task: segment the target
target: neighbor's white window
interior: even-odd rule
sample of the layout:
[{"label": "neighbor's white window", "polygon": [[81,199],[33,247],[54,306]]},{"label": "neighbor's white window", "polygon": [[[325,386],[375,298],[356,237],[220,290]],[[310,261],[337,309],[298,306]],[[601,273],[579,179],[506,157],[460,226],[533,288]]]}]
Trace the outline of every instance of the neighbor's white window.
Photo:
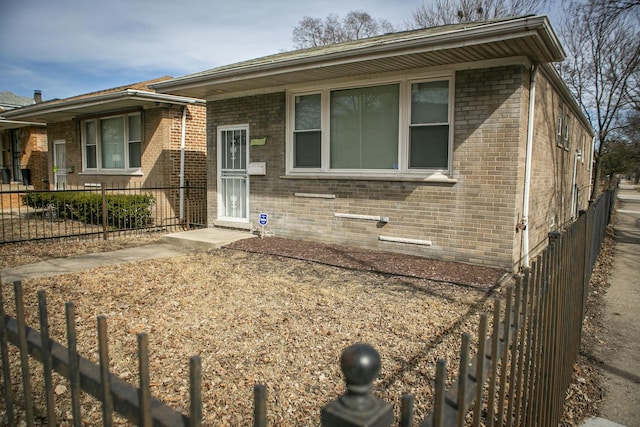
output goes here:
[{"label": "neighbor's white window", "polygon": [[109,171],[123,171],[138,170],[141,165],[141,148],[142,138],[140,113],[135,113],[96,119],[85,120],[82,127],[83,133],[84,170]]},{"label": "neighbor's white window", "polygon": [[452,105],[452,78],[448,77],[425,81],[411,81],[406,79],[358,87],[334,88],[330,87],[304,93],[291,93],[289,99],[290,139],[288,154],[290,174],[323,173],[341,175],[355,174],[373,176],[398,173],[417,174],[448,171],[450,166]]}]

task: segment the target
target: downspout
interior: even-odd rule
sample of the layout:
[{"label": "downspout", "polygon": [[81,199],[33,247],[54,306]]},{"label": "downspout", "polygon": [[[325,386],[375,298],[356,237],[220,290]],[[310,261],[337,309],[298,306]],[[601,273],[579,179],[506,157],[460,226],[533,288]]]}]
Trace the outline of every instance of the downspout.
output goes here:
[{"label": "downspout", "polygon": [[575,219],[576,215],[577,195],[576,185],[577,175],[577,165],[578,161],[582,156],[579,150],[577,150],[574,155],[573,175],[572,180],[572,185],[571,190],[572,188],[571,211],[571,219]]},{"label": "downspout", "polygon": [[528,125],[527,132],[525,167],[525,175],[523,201],[522,222],[522,230],[523,234],[522,238],[523,250],[523,261],[524,267],[529,267],[530,262],[529,257],[529,231],[528,222],[530,198],[531,174],[532,154],[534,127],[534,118],[535,96],[537,69],[537,65],[533,65],[531,69],[531,76],[529,98]]},{"label": "downspout", "polygon": [[588,196],[589,194],[589,199],[591,199],[593,188],[593,162],[595,150],[595,146],[596,136],[592,137],[592,141],[590,151],[590,155],[586,160],[590,161],[589,162],[588,171],[589,169],[589,189]]},{"label": "downspout", "polygon": [[187,109],[187,105],[183,106],[182,123],[181,130],[180,153],[180,165],[179,180],[180,194],[179,198],[180,220],[184,220],[184,181],[185,156],[186,134],[186,127]]}]

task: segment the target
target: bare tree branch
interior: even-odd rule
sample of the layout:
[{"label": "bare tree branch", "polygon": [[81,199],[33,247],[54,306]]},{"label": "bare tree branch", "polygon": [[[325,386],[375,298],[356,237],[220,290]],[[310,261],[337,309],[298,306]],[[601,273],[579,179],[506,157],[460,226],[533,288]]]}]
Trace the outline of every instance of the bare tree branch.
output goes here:
[{"label": "bare tree branch", "polygon": [[293,42],[297,48],[303,48],[323,46],[352,40],[356,40],[394,31],[393,27],[387,20],[381,19],[380,20],[372,18],[369,14],[363,11],[350,11],[342,20],[336,14],[330,14],[323,20],[319,18],[305,17],[299,23],[293,30]]},{"label": "bare tree branch", "polygon": [[548,0],[438,0],[428,4],[424,2],[413,11],[411,19],[404,24],[408,28],[424,28],[457,23],[487,20],[505,17],[526,15],[538,13],[547,5]]},{"label": "bare tree branch", "polygon": [[[631,109],[638,105],[638,88],[640,61],[640,33],[633,7],[617,9],[612,13],[612,3],[622,3],[606,0],[573,0],[568,3],[565,16],[560,31],[568,56],[567,60],[558,69],[597,132],[596,155],[594,161],[594,184],[598,183],[601,171],[600,162],[611,141],[617,138],[624,126],[626,117]],[[597,193],[598,186],[594,185],[594,197]]]}]

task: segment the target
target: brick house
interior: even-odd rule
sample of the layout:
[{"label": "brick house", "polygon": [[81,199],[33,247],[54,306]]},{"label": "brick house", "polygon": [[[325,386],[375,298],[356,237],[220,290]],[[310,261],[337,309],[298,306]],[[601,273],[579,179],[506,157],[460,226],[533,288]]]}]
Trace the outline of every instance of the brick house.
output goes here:
[{"label": "brick house", "polygon": [[148,85],[171,78],[162,78],[59,100],[38,103],[5,113],[7,119],[38,121],[46,124],[48,167],[41,189],[62,190],[66,189],[129,188],[154,188],[155,206],[164,218],[181,218],[185,215],[184,206],[186,192],[178,188],[188,184],[192,187],[206,187],[206,113],[205,100],[157,93]]},{"label": "brick house", "polygon": [[40,91],[35,91],[34,98],[22,97],[6,91],[0,93],[0,182],[4,184],[17,183],[27,185],[32,185],[36,189],[42,189],[46,183],[46,177],[48,168],[47,161],[47,149],[46,126],[42,123],[6,119],[3,115],[10,111],[42,101]]},{"label": "brick house", "polygon": [[288,52],[204,71],[152,85],[159,92],[207,99],[208,179],[208,225],[259,230],[259,214],[268,214],[265,230],[276,236],[366,247],[379,250],[513,269],[524,264],[541,249],[549,231],[562,227],[588,205],[593,135],[591,126],[551,63],[563,60],[565,54],[545,16],[525,17],[461,24],[391,34],[324,47]]},{"label": "brick house", "polygon": [[47,125],[49,161],[48,180],[50,189],[61,189],[106,184],[120,187],[150,185],[161,186],[178,186],[183,179],[194,185],[206,185],[206,114],[205,101],[198,99],[157,93],[148,85],[170,79],[170,76],[157,79],[64,99],[39,103],[4,113],[7,118],[41,122]]}]

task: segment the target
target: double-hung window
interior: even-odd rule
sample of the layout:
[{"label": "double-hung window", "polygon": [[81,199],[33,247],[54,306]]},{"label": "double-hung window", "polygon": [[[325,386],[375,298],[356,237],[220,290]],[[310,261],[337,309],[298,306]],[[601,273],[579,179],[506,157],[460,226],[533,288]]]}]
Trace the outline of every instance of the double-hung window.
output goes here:
[{"label": "double-hung window", "polygon": [[320,102],[321,98],[321,94],[313,94],[309,95],[295,96],[295,122],[293,148],[296,168],[320,168],[321,164],[321,106]]},{"label": "double-hung window", "polygon": [[104,172],[123,171],[137,171],[141,166],[141,154],[142,136],[141,117],[140,112],[115,116],[85,120],[82,125],[83,154],[85,171],[100,171]]},{"label": "double-hung window", "polygon": [[409,168],[423,168],[446,169],[448,163],[449,147],[449,81],[435,81],[433,82],[417,83],[411,84],[411,112],[410,131]]},{"label": "double-hung window", "polygon": [[411,175],[450,171],[452,104],[453,95],[451,75],[443,78],[427,80],[414,80],[404,79],[365,86],[329,87],[302,92],[291,92],[289,98],[289,117],[288,174],[313,174],[371,176],[404,174]]}]

